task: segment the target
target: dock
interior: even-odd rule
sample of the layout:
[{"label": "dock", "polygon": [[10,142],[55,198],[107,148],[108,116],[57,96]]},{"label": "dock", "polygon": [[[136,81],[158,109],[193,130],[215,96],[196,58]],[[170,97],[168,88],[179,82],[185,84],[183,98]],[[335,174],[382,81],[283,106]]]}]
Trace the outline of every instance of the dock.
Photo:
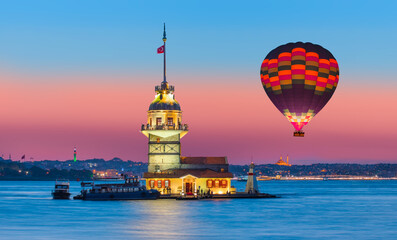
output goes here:
[{"label": "dock", "polygon": [[209,199],[207,200],[214,199],[235,199],[248,198],[252,199],[257,198],[279,198],[278,196],[270,194],[264,193],[249,194],[244,192],[238,192],[234,194],[223,194],[203,195],[182,195],[176,194],[160,195],[159,199],[165,199],[186,200],[204,200]]}]

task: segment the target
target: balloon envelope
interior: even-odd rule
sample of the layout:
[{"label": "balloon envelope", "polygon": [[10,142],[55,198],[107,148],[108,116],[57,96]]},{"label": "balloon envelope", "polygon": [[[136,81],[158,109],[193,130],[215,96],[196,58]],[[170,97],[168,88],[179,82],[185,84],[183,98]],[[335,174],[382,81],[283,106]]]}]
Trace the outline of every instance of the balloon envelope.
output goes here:
[{"label": "balloon envelope", "polygon": [[308,43],[296,42],[279,46],[270,52],[263,61],[261,67],[261,81],[264,89],[270,99],[280,112],[285,115],[298,132],[325,106],[332,96],[337,86],[339,79],[339,69],[337,61],[329,51],[319,45]]}]

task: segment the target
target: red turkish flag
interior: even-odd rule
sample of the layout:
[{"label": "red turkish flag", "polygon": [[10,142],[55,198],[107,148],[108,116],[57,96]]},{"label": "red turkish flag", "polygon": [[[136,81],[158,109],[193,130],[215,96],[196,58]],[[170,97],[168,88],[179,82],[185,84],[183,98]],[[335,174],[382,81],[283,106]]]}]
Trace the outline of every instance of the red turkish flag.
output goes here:
[{"label": "red turkish flag", "polygon": [[164,47],[165,49],[164,45],[162,46],[157,49],[157,53],[159,54],[164,53]]}]

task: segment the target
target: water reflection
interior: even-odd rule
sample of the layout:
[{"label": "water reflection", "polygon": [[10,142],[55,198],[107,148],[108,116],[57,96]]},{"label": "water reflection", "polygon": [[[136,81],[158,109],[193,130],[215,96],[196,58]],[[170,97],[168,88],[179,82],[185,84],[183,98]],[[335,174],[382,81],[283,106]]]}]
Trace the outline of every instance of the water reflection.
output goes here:
[{"label": "water reflection", "polygon": [[[370,238],[371,234],[376,234],[377,238],[393,238],[396,232],[397,224],[394,220],[397,213],[397,181],[345,182],[340,181],[302,182],[260,182],[260,186],[263,191],[283,195],[278,199],[243,199],[186,201],[166,200],[144,201],[99,201],[95,202],[74,200],[58,201],[52,200],[50,193],[54,182],[0,182],[0,239],[7,239],[78,239],[117,238],[128,239],[201,239],[205,237],[226,239],[245,238],[280,238],[285,239],[308,238],[317,239],[326,236],[332,238]],[[71,182],[71,190],[75,195],[79,190],[79,183]],[[236,187],[243,189],[244,183],[235,182]]]}]

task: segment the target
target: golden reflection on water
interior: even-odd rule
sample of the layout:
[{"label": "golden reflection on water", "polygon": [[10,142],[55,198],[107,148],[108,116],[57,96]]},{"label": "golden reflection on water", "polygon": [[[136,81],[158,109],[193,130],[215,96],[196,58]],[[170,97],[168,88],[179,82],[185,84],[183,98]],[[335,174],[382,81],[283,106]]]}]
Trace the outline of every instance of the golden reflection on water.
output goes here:
[{"label": "golden reflection on water", "polygon": [[208,205],[209,201],[214,204],[228,202],[231,200],[201,200],[200,202],[196,201],[179,201],[172,199],[163,199],[161,200],[136,202],[131,204],[129,210],[132,214],[136,214],[140,216],[139,221],[134,217],[135,220],[131,220],[129,224],[131,227],[126,228],[125,231],[130,234],[134,234],[137,236],[150,236],[154,238],[171,238],[195,238],[208,236],[208,234],[203,227],[206,224],[207,214],[204,210],[197,215],[197,206],[206,209],[204,205]]},{"label": "golden reflection on water", "polygon": [[[132,234],[144,235],[147,236],[149,232],[153,238],[162,238],[165,236],[169,236],[170,238],[179,237],[183,237],[184,235],[181,230],[182,225],[185,228],[194,227],[189,224],[189,208],[187,205],[172,199],[167,200],[145,201],[139,203],[140,207],[134,210],[134,214],[138,214],[142,218],[138,221],[133,221],[130,223],[134,226],[126,231]],[[134,203],[134,207],[138,207]]]}]

